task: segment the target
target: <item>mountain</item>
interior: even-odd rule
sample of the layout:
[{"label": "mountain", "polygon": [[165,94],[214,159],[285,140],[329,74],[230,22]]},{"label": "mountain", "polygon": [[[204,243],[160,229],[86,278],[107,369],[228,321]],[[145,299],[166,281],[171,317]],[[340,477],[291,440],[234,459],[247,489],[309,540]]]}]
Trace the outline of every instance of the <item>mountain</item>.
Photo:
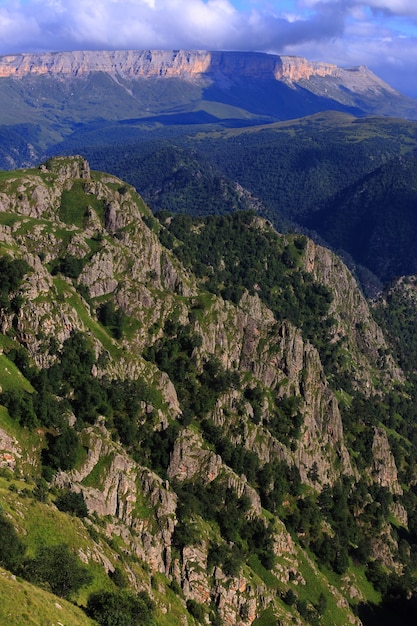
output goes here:
[{"label": "mountain", "polygon": [[[415,101],[398,93],[364,67],[343,69],[331,64],[311,62],[301,58],[244,52],[168,51],[82,51],[53,53],[0,56],[0,125],[3,150],[1,165],[6,168],[32,163],[50,153],[51,147],[77,133],[78,138],[89,135],[90,131],[111,132],[121,140],[161,126],[212,125],[241,126],[296,118],[330,109],[348,112],[357,115],[385,115],[417,119],[417,106]],[[25,141],[23,146],[17,146],[14,140],[17,132]]]},{"label": "mountain", "polygon": [[45,624],[45,619],[73,624],[124,622],[167,626],[180,623],[255,626],[270,624],[390,624],[396,615],[403,624],[415,624],[417,503],[415,459],[417,451],[416,388],[413,362],[403,357],[414,327],[405,343],[391,322],[399,307],[388,293],[373,312],[348,269],[336,255],[302,235],[282,235],[253,211],[195,218],[162,212],[157,219],[132,187],[112,175],[90,170],[88,162],[80,156],[50,159],[38,168],[0,173],[0,343],[0,529],[0,622]]},{"label": "mountain", "polygon": [[[371,117],[359,118],[340,112],[325,112],[295,120],[246,128],[225,129],[157,138],[152,135],[139,142],[95,145],[94,137],[90,135],[91,145],[82,146],[82,152],[95,168],[110,171],[133,184],[155,211],[164,210],[200,215],[229,212],[237,207],[250,206],[280,229],[304,232],[340,253],[359,278],[367,294],[374,294],[393,277],[416,272],[413,248],[415,169],[415,156],[417,149],[417,122],[391,118]],[[76,147],[67,143],[68,152]]]}]

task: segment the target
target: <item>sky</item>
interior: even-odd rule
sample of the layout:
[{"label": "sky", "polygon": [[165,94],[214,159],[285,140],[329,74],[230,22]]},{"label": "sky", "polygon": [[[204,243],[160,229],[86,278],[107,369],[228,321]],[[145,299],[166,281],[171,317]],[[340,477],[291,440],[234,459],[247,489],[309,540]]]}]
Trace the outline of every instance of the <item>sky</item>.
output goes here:
[{"label": "sky", "polygon": [[410,96],[417,98],[417,0],[122,0],[0,0],[0,55],[29,52],[106,49],[189,49],[212,50],[249,50],[305,57],[312,61],[326,61],[344,67],[365,65],[393,87]]}]

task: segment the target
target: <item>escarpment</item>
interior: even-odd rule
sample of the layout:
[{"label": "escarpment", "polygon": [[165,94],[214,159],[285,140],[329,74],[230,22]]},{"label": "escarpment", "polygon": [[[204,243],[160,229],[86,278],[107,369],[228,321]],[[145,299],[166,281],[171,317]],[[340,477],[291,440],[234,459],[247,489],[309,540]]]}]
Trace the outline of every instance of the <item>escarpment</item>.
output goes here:
[{"label": "escarpment", "polygon": [[331,63],[317,62],[294,56],[282,56],[250,52],[232,52],[193,50],[116,50],[112,51],[83,51],[6,55],[0,57],[0,79],[4,78],[23,79],[29,76],[52,78],[59,81],[70,80],[80,80],[94,73],[105,73],[117,81],[121,79],[136,81],[147,78],[166,79],[179,78],[194,82],[214,82],[220,77],[236,81],[245,78],[282,81],[289,84],[301,84],[315,77],[329,78],[359,92],[388,90],[395,94],[395,91],[371,73],[367,68],[362,66],[349,69],[343,69]]}]

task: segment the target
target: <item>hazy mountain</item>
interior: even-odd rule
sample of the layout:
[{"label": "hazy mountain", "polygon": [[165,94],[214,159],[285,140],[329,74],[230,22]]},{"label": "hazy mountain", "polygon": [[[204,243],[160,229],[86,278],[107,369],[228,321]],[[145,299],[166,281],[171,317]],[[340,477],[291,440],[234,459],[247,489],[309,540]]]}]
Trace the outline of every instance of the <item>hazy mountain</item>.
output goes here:
[{"label": "hazy mountain", "polygon": [[415,248],[417,233],[417,152],[392,159],[338,194],[321,209],[307,216],[304,223],[318,232],[336,249],[348,252],[356,262],[367,267],[386,283],[396,277],[417,272],[417,258]]},{"label": "hazy mountain", "polygon": [[[133,135],[153,127],[220,123],[232,126],[291,119],[330,109],[348,112],[357,115],[385,115],[417,119],[417,106],[415,101],[398,93],[364,67],[343,69],[331,64],[314,63],[302,58],[243,52],[169,51],[85,51],[75,52],[12,55],[0,57],[0,130],[3,147],[2,166],[7,167],[33,162],[42,155],[47,155],[53,145],[77,132],[78,145],[82,145],[82,136],[96,130],[100,133],[107,133],[109,121],[115,139],[124,140],[131,127]],[[13,140],[15,130],[22,130],[21,124],[25,124],[25,145],[18,150]]]},{"label": "hazy mountain", "polygon": [[139,142],[100,147],[85,147],[81,150],[95,168],[103,168],[127,180],[137,188],[154,210],[164,209],[192,214],[225,213],[243,205],[239,197],[280,229],[301,230],[339,251],[356,271],[368,293],[373,293],[394,276],[415,272],[414,238],[415,152],[417,148],[417,122],[391,118],[357,118],[344,113],[326,112],[296,120],[242,129],[227,129],[143,140]]}]

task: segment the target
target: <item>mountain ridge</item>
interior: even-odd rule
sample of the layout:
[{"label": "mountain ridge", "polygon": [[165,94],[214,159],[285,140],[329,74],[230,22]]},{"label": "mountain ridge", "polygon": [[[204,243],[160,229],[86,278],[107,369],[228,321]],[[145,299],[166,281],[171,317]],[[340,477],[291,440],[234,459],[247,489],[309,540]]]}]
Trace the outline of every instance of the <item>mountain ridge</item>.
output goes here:
[{"label": "mountain ridge", "polygon": [[[389,590],[414,593],[416,583],[402,573],[414,574],[415,565],[400,540],[408,526],[406,539],[413,550],[416,501],[412,450],[417,446],[415,421],[410,420],[409,388],[369,307],[350,272],[334,254],[300,235],[280,235],[253,211],[194,220],[187,216],[154,215],[132,188],[110,174],[93,171],[82,157],[59,157],[35,169],[3,173],[0,179],[0,259],[3,277],[0,307],[0,387],[0,495],[6,516],[36,552],[39,527],[46,528],[46,515],[60,521],[45,536],[48,543],[67,541],[94,574],[92,589],[113,589],[122,569],[130,588],[147,592],[155,604],[155,622],[162,626],[198,622],[226,626],[286,623],[359,626],[361,606]],[[84,607],[87,591],[73,595]]]},{"label": "mountain ridge", "polygon": [[[112,134],[114,143],[143,134],[148,140],[149,130],[187,133],[192,129],[216,129],[258,125],[299,118],[330,110],[343,112],[360,117],[371,115],[417,119],[417,101],[399,93],[363,66],[345,70],[331,63],[309,61],[301,57],[281,56],[256,52],[133,50],[103,50],[8,55],[0,57],[0,167],[9,168],[35,165],[58,152],[60,144],[68,139],[78,142],[78,154],[97,127]],[[64,147],[62,154],[69,153]]]},{"label": "mountain ridge", "polygon": [[252,52],[233,52],[193,50],[113,50],[89,51],[82,50],[67,52],[27,53],[0,56],[0,78],[11,77],[21,78],[30,74],[44,75],[77,76],[95,71],[102,71],[110,74],[133,78],[152,76],[169,77],[178,76],[194,78],[219,72],[229,75],[237,74],[260,78],[271,78],[296,82],[302,79],[307,79],[314,75],[339,77],[345,75],[366,76],[390,91],[396,92],[363,65],[345,70],[331,63],[309,61],[303,57]]}]

